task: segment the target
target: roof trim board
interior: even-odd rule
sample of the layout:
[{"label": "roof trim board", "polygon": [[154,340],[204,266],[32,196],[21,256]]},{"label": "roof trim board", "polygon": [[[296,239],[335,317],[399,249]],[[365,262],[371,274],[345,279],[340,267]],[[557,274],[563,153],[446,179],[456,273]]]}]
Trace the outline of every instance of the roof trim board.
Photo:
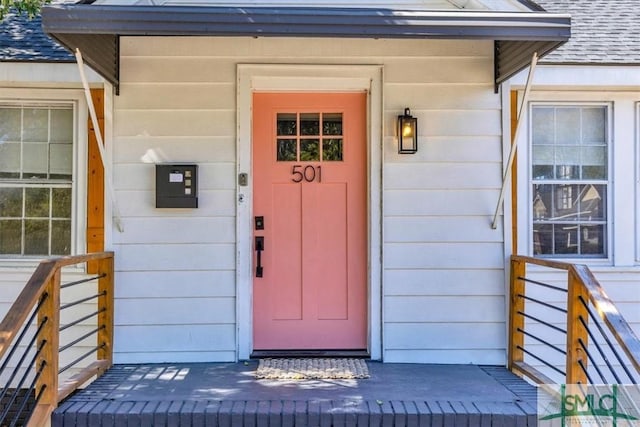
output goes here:
[{"label": "roof trim board", "polygon": [[118,42],[120,36],[200,36],[299,37],[384,38],[417,39],[476,39],[496,41],[496,85],[526,67],[534,50],[541,56],[567,41],[571,32],[571,21],[569,15],[535,12],[418,11],[370,8],[270,7],[161,6],[126,6],[86,4],[61,5],[47,5],[42,9],[43,29],[72,52],[80,48],[87,63],[117,88],[119,63]]}]

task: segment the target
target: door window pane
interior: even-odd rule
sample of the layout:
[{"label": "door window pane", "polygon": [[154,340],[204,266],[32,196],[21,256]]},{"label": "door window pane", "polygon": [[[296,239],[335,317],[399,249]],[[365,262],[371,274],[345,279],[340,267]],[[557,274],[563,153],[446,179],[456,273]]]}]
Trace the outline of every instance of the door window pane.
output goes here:
[{"label": "door window pane", "polygon": [[294,113],[284,112],[276,114],[276,161],[302,161],[307,162],[328,161],[333,162],[344,160],[343,113],[323,112]]},{"label": "door window pane", "polygon": [[300,135],[306,135],[315,136],[320,134],[320,113],[301,113],[300,116]]},{"label": "door window pane", "polygon": [[342,135],[342,113],[323,113],[323,135],[339,136]]},{"label": "door window pane", "polygon": [[297,139],[277,139],[277,161],[297,161]]},{"label": "door window pane", "polygon": [[323,142],[323,161],[343,161],[343,154],[342,139],[324,139]]},{"label": "door window pane", "polygon": [[277,136],[284,136],[297,135],[297,117],[296,113],[277,113]]},{"label": "door window pane", "polygon": [[320,161],[319,148],[319,139],[310,139],[308,140],[300,140],[300,161]]}]

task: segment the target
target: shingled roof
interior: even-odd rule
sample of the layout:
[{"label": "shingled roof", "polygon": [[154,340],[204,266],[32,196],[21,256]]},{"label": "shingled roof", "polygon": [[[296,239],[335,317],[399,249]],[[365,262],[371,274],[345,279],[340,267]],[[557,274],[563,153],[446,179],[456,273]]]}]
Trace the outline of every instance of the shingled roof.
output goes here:
[{"label": "shingled roof", "polygon": [[[637,0],[535,0],[539,5],[549,12],[572,14],[572,37],[568,42],[545,57],[542,62],[546,63],[597,64],[640,64],[640,8]],[[70,53],[42,32],[40,16],[30,20],[26,17],[9,14],[0,25],[0,61],[74,62],[74,58]]]},{"label": "shingled roof", "polygon": [[636,0],[535,0],[539,5],[549,12],[562,13],[569,13],[572,18],[572,36],[568,42],[543,58],[540,63],[571,64],[595,64],[599,65],[614,64],[640,64],[640,1]]},{"label": "shingled roof", "polygon": [[42,29],[40,16],[30,19],[24,15],[8,14],[0,24],[0,62],[74,62],[75,58],[68,51],[45,34]]}]

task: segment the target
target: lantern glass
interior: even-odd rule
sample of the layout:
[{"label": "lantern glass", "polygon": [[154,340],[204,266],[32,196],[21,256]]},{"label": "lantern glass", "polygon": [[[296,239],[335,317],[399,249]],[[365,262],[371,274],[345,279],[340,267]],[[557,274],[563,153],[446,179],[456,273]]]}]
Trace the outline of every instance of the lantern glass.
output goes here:
[{"label": "lantern glass", "polygon": [[401,154],[412,154],[417,152],[417,118],[412,117],[410,114],[410,110],[407,108],[402,116],[398,116],[398,152]]}]

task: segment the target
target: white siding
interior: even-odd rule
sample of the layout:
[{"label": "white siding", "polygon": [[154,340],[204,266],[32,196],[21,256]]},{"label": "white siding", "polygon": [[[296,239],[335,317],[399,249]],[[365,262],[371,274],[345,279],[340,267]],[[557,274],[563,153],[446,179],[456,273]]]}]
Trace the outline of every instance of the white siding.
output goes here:
[{"label": "white siding", "polygon": [[[374,64],[384,66],[383,141],[372,141],[371,149],[383,151],[383,309],[384,359],[388,361],[463,363],[501,363],[505,360],[504,313],[504,262],[502,230],[491,230],[490,221],[501,181],[501,98],[493,92],[493,43],[481,41],[357,40],[306,39],[137,37],[121,39],[121,95],[114,97],[113,154],[115,187],[126,232],[113,231],[112,243],[116,253],[116,362],[233,360],[236,356],[235,270],[236,110],[236,68],[238,64]],[[199,209],[154,209],[154,162],[193,162],[199,164]],[[397,155],[394,138],[396,116],[408,106],[419,119],[420,148],[416,156]]]}]

